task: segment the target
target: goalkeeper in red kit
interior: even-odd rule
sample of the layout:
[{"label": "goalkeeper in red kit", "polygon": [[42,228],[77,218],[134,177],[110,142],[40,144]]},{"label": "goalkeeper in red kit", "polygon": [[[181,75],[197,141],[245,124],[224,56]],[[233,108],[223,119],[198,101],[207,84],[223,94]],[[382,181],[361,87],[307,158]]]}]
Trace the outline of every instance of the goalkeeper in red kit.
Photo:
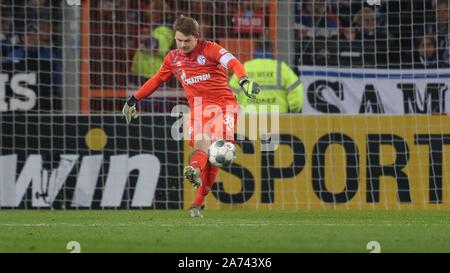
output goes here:
[{"label": "goalkeeper in red kit", "polygon": [[242,91],[249,97],[254,99],[260,91],[258,84],[248,80],[244,67],[241,62],[225,49],[218,44],[213,42],[199,39],[199,26],[196,20],[182,15],[174,22],[174,33],[177,49],[168,52],[158,72],[145,83],[125,102],[122,112],[129,124],[137,115],[136,104],[140,100],[152,94],[164,82],[175,76],[183,87],[190,109],[190,124],[189,129],[190,145],[193,149],[189,165],[184,168],[183,176],[198,190],[189,212],[191,217],[202,217],[200,209],[214,182],[219,169],[209,163],[208,156],[208,149],[212,142],[219,139],[233,140],[238,111],[238,106],[235,96],[228,86],[226,69],[229,69],[238,76]]}]

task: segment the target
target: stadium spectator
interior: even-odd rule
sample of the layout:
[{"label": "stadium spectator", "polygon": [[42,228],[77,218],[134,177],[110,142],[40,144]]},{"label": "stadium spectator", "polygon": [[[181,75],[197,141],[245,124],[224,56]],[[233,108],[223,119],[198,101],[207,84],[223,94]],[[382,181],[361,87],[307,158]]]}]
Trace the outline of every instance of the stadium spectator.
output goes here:
[{"label": "stadium spectator", "polygon": [[337,65],[336,52],[331,50],[336,50],[336,46],[332,46],[334,41],[333,36],[329,38],[322,37],[318,37],[314,39],[308,39],[304,44],[304,53],[302,57],[302,61],[304,65],[323,66],[333,66]]},{"label": "stadium spectator", "polygon": [[363,67],[363,50],[362,41],[357,39],[357,33],[356,28],[352,25],[338,27],[339,29],[340,35],[329,41],[329,45],[334,45],[330,49],[331,52],[336,52],[336,59],[334,62],[340,67],[350,67],[354,68]]},{"label": "stadium spectator", "polygon": [[53,43],[52,42],[52,38],[53,28],[52,24],[48,21],[43,20],[38,23],[39,29],[39,41],[41,46],[50,47],[52,47]]},{"label": "stadium spectator", "polygon": [[429,21],[435,21],[433,6],[433,2],[436,0],[423,0],[405,1],[381,1],[380,12],[380,17],[384,18],[385,26],[388,30],[390,43],[391,41],[389,52],[389,68],[404,68],[411,67],[414,60],[414,42],[415,33],[419,32],[423,33],[422,29]]},{"label": "stadium spectator", "polygon": [[328,40],[332,37],[337,35],[339,23],[338,18],[332,13],[331,9],[328,5],[326,0],[308,0],[299,2],[298,8],[298,13],[295,17],[295,22],[297,26],[296,36],[297,40],[295,48],[296,55],[294,63],[297,67],[293,70],[298,74],[297,65],[316,65],[320,66],[331,65],[336,65],[336,59],[333,55],[328,46]]},{"label": "stadium spectator", "polygon": [[257,41],[255,47],[253,59],[245,62],[244,66],[249,76],[257,81],[261,86],[261,91],[255,101],[249,98],[242,92],[241,92],[237,76],[234,74],[230,80],[230,85],[235,92],[238,103],[243,107],[245,112],[251,112],[255,110],[258,112],[268,111],[272,113],[273,109],[271,106],[278,106],[279,113],[296,112],[301,112],[303,104],[303,85],[298,77],[290,67],[285,62],[274,59],[273,53],[272,42]]},{"label": "stadium spectator", "polygon": [[337,34],[338,19],[332,12],[328,7],[326,0],[303,0],[299,10],[299,14],[296,14],[295,18],[295,22],[299,31],[299,36],[298,38],[302,40],[306,37],[313,38],[319,36],[329,37]]},{"label": "stadium spectator", "polygon": [[61,95],[61,77],[62,69],[60,59],[50,47],[41,43],[42,30],[39,25],[28,24],[21,38],[21,44],[15,49],[3,60],[2,65],[3,71],[13,75],[17,73],[36,73],[36,84],[34,90],[38,98],[38,102],[33,110],[46,112],[62,110]]},{"label": "stadium spectator", "polygon": [[18,43],[20,39],[18,34],[14,32],[13,25],[13,21],[12,17],[6,14],[2,13],[0,19],[0,44],[1,58],[7,57],[9,53],[13,50],[14,46]]},{"label": "stadium spectator", "polygon": [[362,5],[361,1],[349,0],[331,0],[330,3],[331,8],[334,15],[335,14],[339,19],[340,26],[341,25],[345,27],[348,27],[352,25],[353,16],[361,9]]},{"label": "stadium spectator", "polygon": [[435,24],[437,37],[438,56],[439,60],[444,62],[448,65],[450,65],[450,15],[449,0],[438,0],[434,2],[434,7],[436,11],[436,26]]},{"label": "stadium spectator", "polygon": [[354,16],[354,23],[357,28],[355,39],[361,41],[364,52],[363,53],[363,57],[364,67],[371,68],[386,68],[388,63],[388,57],[389,41],[387,32],[382,28],[377,27],[376,16],[374,11],[368,7],[364,7]]},{"label": "stadium spectator", "polygon": [[436,40],[433,36],[429,35],[424,35],[416,39],[415,47],[414,56],[413,68],[418,69],[428,69],[448,67],[444,62],[440,62],[438,58],[438,53],[436,45]]},{"label": "stadium spectator", "polygon": [[297,66],[302,64],[304,65],[327,66],[352,67],[354,68],[363,67],[362,41],[357,39],[356,38],[356,28],[351,25],[347,26],[342,25],[338,26],[339,36],[336,35],[325,38],[326,37],[318,37],[313,40],[309,39],[301,43],[299,49],[297,44],[296,52],[301,52],[301,54],[296,54],[296,59],[295,63]]},{"label": "stadium spectator", "polygon": [[133,82],[138,85],[141,85],[147,81],[150,76],[155,74],[159,69],[163,61],[164,57],[171,48],[173,44],[173,38],[174,34],[170,26],[165,22],[165,16],[161,16],[161,14],[170,10],[169,5],[164,1],[153,1],[150,6],[148,14],[151,20],[150,27],[150,33],[142,39],[139,46],[134,55],[131,70],[133,74]]},{"label": "stadium spectator", "polygon": [[52,15],[51,0],[2,0],[1,5],[2,10],[2,14],[6,13],[11,15],[14,21],[13,24],[14,30],[18,33],[23,33],[27,25],[32,24],[37,24],[41,21],[52,21]]}]

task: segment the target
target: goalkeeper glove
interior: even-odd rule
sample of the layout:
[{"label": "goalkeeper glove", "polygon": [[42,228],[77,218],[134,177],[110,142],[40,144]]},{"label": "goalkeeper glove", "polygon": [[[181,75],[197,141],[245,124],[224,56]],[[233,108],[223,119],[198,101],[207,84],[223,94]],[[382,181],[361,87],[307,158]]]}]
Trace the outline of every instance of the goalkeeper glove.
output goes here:
[{"label": "goalkeeper glove", "polygon": [[134,96],[131,96],[125,103],[125,104],[122,110],[122,113],[125,117],[128,125],[131,122],[132,118],[134,119],[138,117],[137,112],[136,106],[137,100]]},{"label": "goalkeeper glove", "polygon": [[249,81],[246,77],[242,77],[244,78],[240,79],[239,84],[243,90],[246,96],[252,99],[255,99],[257,94],[260,92],[260,86],[255,82]]}]

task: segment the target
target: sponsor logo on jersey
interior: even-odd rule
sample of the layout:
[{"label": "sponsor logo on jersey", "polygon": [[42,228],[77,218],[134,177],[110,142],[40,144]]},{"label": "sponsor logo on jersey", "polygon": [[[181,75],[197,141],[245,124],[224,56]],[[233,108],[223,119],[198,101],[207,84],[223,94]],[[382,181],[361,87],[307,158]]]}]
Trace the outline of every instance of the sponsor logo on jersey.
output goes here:
[{"label": "sponsor logo on jersey", "polygon": [[[183,70],[183,74],[181,76],[182,81],[187,85],[191,85],[199,82],[209,80],[211,77],[212,76],[208,73],[203,74],[201,75],[195,76],[188,78],[186,78],[186,76]],[[184,79],[183,77],[184,75]]]},{"label": "sponsor logo on jersey", "polygon": [[206,62],[206,57],[203,55],[199,55],[197,58],[197,62],[202,65],[204,65]]},{"label": "sponsor logo on jersey", "polygon": [[180,76],[182,81],[185,82],[186,78],[186,74],[184,70],[182,70],[181,75],[182,76]]}]

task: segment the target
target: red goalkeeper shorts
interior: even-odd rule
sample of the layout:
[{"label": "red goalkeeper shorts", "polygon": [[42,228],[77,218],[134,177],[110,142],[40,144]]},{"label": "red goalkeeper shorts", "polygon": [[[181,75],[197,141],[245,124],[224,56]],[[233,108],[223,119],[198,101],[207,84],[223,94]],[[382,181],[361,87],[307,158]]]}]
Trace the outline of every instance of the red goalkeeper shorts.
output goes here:
[{"label": "red goalkeeper shorts", "polygon": [[234,143],[234,136],[239,109],[237,102],[230,100],[225,103],[215,104],[217,103],[203,103],[200,108],[200,105],[195,106],[190,108],[190,117],[187,121],[189,143],[192,148],[195,140],[209,140],[213,141],[221,139],[227,140]]}]

